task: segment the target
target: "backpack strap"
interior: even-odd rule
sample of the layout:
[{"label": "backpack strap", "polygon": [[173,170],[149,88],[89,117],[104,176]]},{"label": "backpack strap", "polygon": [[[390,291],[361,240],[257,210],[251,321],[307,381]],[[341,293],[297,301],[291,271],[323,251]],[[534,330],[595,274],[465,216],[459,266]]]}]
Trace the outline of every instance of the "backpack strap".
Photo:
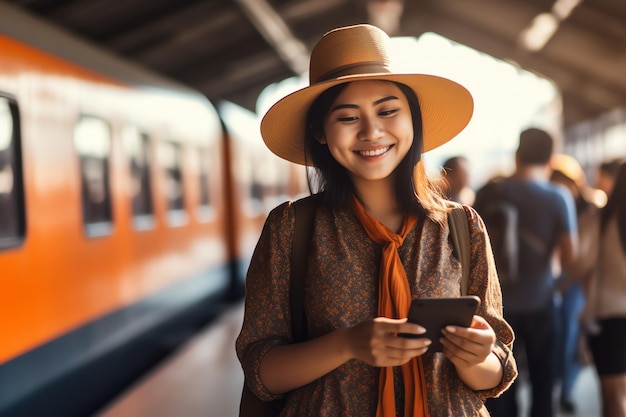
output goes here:
[{"label": "backpack strap", "polygon": [[448,214],[448,223],[455,252],[457,253],[462,268],[461,291],[461,295],[467,295],[469,283],[470,267],[470,232],[466,212],[462,205],[456,205]]},{"label": "backpack strap", "polygon": [[313,229],[317,199],[314,195],[294,202],[295,227],[290,260],[291,261],[290,290],[290,309],[293,335],[296,342],[306,340],[307,326],[306,317],[304,309],[304,282],[307,272],[307,265],[309,246],[311,239]]}]

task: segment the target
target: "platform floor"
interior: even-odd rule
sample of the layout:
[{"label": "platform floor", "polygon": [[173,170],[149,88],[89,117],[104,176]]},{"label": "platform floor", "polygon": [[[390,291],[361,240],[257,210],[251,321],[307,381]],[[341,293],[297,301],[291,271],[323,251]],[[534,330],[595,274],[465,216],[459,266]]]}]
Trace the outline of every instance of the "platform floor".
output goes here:
[{"label": "platform floor", "polygon": [[[96,417],[236,417],[238,413],[239,399],[244,377],[234,351],[234,342],[239,332],[243,316],[243,304],[238,304],[229,309],[218,319],[184,346],[168,360],[133,386],[100,413]],[[600,417],[599,405],[598,382],[592,367],[586,367],[576,385],[577,414],[559,414],[558,417]],[[528,389],[521,389],[520,396],[524,411],[527,410]]]}]

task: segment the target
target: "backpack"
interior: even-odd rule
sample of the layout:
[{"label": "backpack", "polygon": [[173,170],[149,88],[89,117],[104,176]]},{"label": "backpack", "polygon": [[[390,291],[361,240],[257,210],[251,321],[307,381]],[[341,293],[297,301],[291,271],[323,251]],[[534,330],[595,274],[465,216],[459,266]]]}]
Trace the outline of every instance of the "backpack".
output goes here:
[{"label": "backpack", "polygon": [[516,206],[508,200],[504,188],[504,184],[502,178],[491,181],[478,191],[474,207],[483,220],[488,233],[498,276],[501,283],[509,283],[517,281],[518,277],[519,255],[519,239],[518,210]]}]

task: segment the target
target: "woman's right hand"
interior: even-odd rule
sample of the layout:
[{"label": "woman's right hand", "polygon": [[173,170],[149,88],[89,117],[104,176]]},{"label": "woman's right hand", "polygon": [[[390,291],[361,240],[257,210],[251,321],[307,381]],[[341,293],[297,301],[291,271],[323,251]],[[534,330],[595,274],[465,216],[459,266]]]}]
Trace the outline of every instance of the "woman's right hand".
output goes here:
[{"label": "woman's right hand", "polygon": [[419,335],[427,331],[417,324],[409,323],[406,318],[402,319],[394,319],[379,317],[371,321],[365,322],[350,328],[347,339],[352,357],[373,366],[380,367],[399,366],[404,364],[414,357],[423,355],[427,351],[428,347],[432,342],[425,338],[409,338],[398,335],[404,333]]}]

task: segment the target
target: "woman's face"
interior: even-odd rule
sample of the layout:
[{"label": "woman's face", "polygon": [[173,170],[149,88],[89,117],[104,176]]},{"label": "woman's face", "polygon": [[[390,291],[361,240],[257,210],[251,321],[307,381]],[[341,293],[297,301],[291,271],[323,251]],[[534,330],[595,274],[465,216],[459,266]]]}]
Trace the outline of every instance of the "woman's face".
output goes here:
[{"label": "woman's face", "polygon": [[348,170],[355,184],[365,181],[387,180],[410,150],[413,140],[413,127],[411,111],[407,99],[400,89],[393,82],[369,81],[350,82],[333,103],[324,121],[324,136],[318,140],[327,145],[332,155],[342,166]]}]

